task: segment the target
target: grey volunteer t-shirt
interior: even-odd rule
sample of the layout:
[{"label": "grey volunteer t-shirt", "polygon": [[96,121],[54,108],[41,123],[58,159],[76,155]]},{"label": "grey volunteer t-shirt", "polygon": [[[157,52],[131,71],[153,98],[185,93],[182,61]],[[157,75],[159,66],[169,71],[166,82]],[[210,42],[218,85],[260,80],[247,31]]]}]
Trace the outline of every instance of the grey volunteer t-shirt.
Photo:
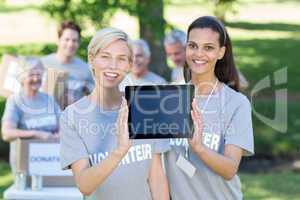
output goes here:
[{"label": "grey volunteer t-shirt", "polygon": [[[116,122],[118,115],[118,110],[106,111],[90,101],[89,97],[84,97],[66,108],[61,117],[60,122],[60,134],[61,138],[60,157],[62,168],[66,169],[70,168],[71,164],[81,159],[89,158],[91,164],[96,165],[106,158],[117,146],[116,127]],[[86,199],[107,199],[112,200],[127,199],[134,200],[151,199],[150,189],[147,181],[152,158],[154,153],[161,153],[169,150],[169,140],[133,140],[133,145],[118,166],[108,178],[98,187],[94,193]]]},{"label": "grey volunteer t-shirt", "polygon": [[[222,89],[212,96],[208,103],[203,116],[204,124],[203,143],[209,148],[220,154],[224,154],[225,145],[232,144],[241,148],[244,150],[244,155],[250,155],[254,154],[254,149],[253,134],[250,103],[246,97],[225,85]],[[188,159],[196,168],[196,172],[192,178],[189,178],[176,164],[179,155],[185,156],[185,147],[188,143],[186,139],[170,139],[171,150],[165,154],[165,165],[170,187],[170,192],[173,200],[180,200],[184,199],[195,200],[203,199],[234,200],[238,200],[242,199],[241,184],[238,176],[236,174],[232,180],[227,181],[223,178],[215,173],[200,160],[197,155],[193,153],[190,147],[188,151]],[[203,108],[208,96],[203,97],[197,96],[196,101],[199,108]]]},{"label": "grey volunteer t-shirt", "polygon": [[149,71],[147,74],[142,77],[137,79],[130,73],[126,76],[119,86],[120,91],[125,91],[125,87],[127,86],[140,85],[154,85],[165,84],[167,83],[165,79],[162,77],[154,73]]},{"label": "grey volunteer t-shirt", "polygon": [[41,60],[46,68],[54,68],[58,69],[63,70],[69,73],[68,88],[68,94],[69,92],[68,98],[69,98],[67,102],[72,103],[76,101],[85,95],[85,89],[87,89],[91,92],[94,87],[94,81],[90,70],[89,67],[84,61],[77,57],[73,58],[70,63],[65,64],[60,62],[57,58],[55,53],[54,53],[52,54],[51,54],[41,58]]},{"label": "grey volunteer t-shirt", "polygon": [[[61,111],[59,106],[56,102],[53,97],[39,91],[34,98],[28,98],[22,93],[15,94],[9,97],[7,100],[4,113],[2,118],[2,122],[7,121],[16,125],[18,129],[27,130],[37,130],[49,132],[49,134],[53,133],[58,131],[58,124],[59,116]],[[16,166],[16,144],[13,140],[10,144],[10,161],[11,167],[13,172],[15,172]]]},{"label": "grey volunteer t-shirt", "polygon": [[182,84],[186,83],[185,82],[184,78],[183,67],[175,67],[172,71],[171,75],[171,79],[173,83]]}]

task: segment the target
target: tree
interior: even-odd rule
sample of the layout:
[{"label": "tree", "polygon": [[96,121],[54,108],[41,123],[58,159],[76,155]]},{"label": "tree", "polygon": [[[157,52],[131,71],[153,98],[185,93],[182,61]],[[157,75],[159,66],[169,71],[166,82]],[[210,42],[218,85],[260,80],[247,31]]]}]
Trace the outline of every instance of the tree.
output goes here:
[{"label": "tree", "polygon": [[164,36],[164,32],[166,23],[163,16],[163,9],[164,7],[163,0],[48,0],[44,5],[42,10],[61,21],[67,19],[75,21],[83,27],[85,27],[92,24],[96,29],[107,26],[114,13],[119,9],[121,9],[138,18],[140,31],[140,37],[147,41],[152,51],[152,56],[150,65],[150,69],[155,72],[168,78],[169,78],[168,68],[166,64],[162,41]]},{"label": "tree", "polygon": [[215,16],[221,20],[221,21],[225,22],[226,20],[226,14],[228,14],[228,12],[235,12],[234,7],[235,3],[239,0],[213,0],[214,6],[213,12]]},{"label": "tree", "polygon": [[163,16],[163,8],[164,6],[162,0],[154,0],[150,1],[142,0],[138,0],[137,9],[137,14],[139,21],[140,33],[140,37],[147,40],[152,50],[152,57],[150,65],[150,69],[161,75],[165,75],[169,74],[169,70],[167,67],[165,53],[163,47],[164,30],[165,30],[166,23]]}]

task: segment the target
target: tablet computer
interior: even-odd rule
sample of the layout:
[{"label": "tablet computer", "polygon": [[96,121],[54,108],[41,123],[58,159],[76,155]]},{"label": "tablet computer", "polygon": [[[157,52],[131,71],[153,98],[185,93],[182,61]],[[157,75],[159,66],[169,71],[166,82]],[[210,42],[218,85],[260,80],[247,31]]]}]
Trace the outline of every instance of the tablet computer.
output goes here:
[{"label": "tablet computer", "polygon": [[191,138],[193,134],[193,124],[191,116],[192,102],[194,95],[194,85],[144,85],[142,86],[125,86],[125,95],[129,109],[128,122],[129,134],[131,139],[164,138]]}]

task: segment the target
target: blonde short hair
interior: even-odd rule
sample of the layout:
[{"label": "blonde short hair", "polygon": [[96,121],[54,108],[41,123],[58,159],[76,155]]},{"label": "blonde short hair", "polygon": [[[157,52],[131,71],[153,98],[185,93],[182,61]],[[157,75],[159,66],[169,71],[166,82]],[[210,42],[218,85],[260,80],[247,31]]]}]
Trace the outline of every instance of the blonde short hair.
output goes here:
[{"label": "blonde short hair", "polygon": [[19,82],[23,82],[22,81],[28,74],[32,69],[42,69],[40,70],[44,71],[44,66],[40,60],[40,59],[35,57],[31,57],[19,56],[18,59],[19,69],[17,73],[17,78]]},{"label": "blonde short hair", "polygon": [[127,42],[130,52],[131,55],[130,56],[129,60],[132,61],[132,51],[131,42],[127,34],[123,31],[119,29],[110,27],[108,28],[104,28],[96,32],[96,33],[91,40],[88,46],[88,62],[91,66],[92,65],[92,61],[95,57],[98,52],[102,49],[106,47],[113,42],[118,40],[122,40],[126,42]]}]

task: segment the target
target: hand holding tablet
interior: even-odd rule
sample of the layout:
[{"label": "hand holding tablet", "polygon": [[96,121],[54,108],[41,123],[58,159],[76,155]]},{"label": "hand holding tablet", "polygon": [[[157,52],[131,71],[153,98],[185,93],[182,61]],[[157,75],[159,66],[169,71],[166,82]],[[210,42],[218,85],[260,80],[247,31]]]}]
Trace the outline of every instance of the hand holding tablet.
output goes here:
[{"label": "hand holding tablet", "polygon": [[194,97],[194,85],[145,85],[143,86],[127,86],[125,89],[125,94],[129,109],[128,118],[129,137],[132,139],[163,138],[191,138],[193,134],[193,122],[191,117],[192,101]]}]

